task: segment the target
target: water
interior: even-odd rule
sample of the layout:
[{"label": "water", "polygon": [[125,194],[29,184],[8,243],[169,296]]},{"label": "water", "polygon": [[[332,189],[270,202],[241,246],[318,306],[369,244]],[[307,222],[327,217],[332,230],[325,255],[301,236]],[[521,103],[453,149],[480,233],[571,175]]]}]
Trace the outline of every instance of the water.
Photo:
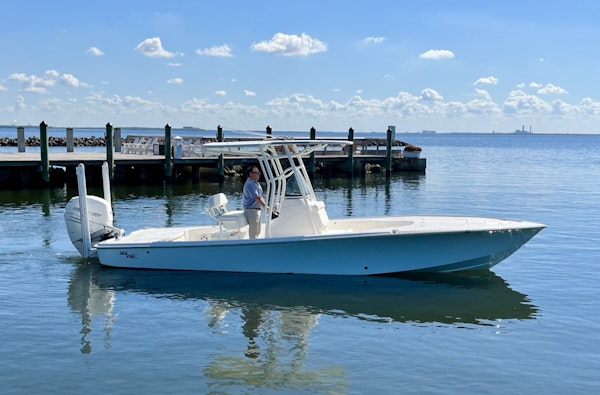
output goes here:
[{"label": "water", "polygon": [[[600,135],[401,135],[402,139],[421,146],[428,165],[427,174],[368,175],[364,178],[315,180],[315,192],[326,201],[330,216],[416,214],[466,214],[516,218],[545,223],[549,227],[491,272],[406,279],[151,272],[101,268],[81,261],[68,240],[63,221],[64,205],[76,190],[0,191],[2,246],[0,256],[0,386],[3,394],[27,394],[234,393],[253,394],[474,393],[497,394],[513,393],[584,394],[600,392],[600,226],[600,155]],[[120,187],[112,190],[116,225],[130,230],[145,226],[173,226],[208,221],[201,212],[207,196],[220,190],[216,183],[162,187]],[[241,180],[227,180],[223,187],[233,207],[240,204]],[[356,251],[357,256],[368,256],[368,251]]]}]

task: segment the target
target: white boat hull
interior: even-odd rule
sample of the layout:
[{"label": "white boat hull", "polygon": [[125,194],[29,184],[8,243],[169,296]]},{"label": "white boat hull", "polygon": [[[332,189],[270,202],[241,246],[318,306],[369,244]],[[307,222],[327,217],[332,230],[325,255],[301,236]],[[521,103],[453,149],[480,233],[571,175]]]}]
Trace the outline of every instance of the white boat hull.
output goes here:
[{"label": "white boat hull", "polygon": [[[101,264],[114,267],[156,269],[238,272],[319,274],[338,275],[376,275],[406,272],[449,272],[467,270],[488,269],[508,257],[539,232],[545,225],[528,222],[471,217],[447,217],[419,216],[332,220],[329,225],[330,230],[326,234],[314,236],[300,236],[263,239],[213,240],[208,235],[215,231],[214,227],[199,227],[152,229],[143,229],[121,238],[104,241],[96,245],[98,258]],[[182,236],[187,233],[196,235],[200,240],[191,241]],[[346,231],[358,227],[358,231]]]}]

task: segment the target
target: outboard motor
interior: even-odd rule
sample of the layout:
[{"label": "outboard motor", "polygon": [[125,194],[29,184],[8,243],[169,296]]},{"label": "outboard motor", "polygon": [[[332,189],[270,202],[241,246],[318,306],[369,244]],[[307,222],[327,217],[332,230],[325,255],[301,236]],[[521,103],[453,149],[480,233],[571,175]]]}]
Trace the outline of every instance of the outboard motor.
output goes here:
[{"label": "outboard motor", "polygon": [[[87,198],[88,220],[91,243],[93,245],[98,242],[111,238],[117,237],[121,231],[113,227],[113,215],[112,210],[108,202],[100,197],[88,195]],[[70,199],[65,208],[65,221],[70,240],[81,255],[85,257],[81,219],[80,200],[78,195]]]},{"label": "outboard motor", "polygon": [[105,161],[102,166],[102,174],[104,193],[104,199],[93,195],[88,196],[85,180],[85,167],[82,163],[78,165],[76,173],[77,173],[79,196],[73,197],[67,204],[65,208],[65,221],[70,240],[83,258],[89,258],[97,253],[95,244],[101,241],[122,236],[124,233],[124,230],[113,227],[113,215],[110,198],[110,188],[108,172],[108,165]]}]

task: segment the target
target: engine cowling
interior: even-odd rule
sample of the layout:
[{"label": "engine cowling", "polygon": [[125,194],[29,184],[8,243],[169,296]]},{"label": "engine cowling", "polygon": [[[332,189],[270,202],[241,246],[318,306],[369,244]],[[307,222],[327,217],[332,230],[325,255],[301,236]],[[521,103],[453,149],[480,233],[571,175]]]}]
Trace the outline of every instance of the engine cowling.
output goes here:
[{"label": "engine cowling", "polygon": [[[92,246],[96,243],[116,236],[118,234],[113,226],[113,215],[111,206],[106,200],[96,196],[86,196],[87,201],[90,236]],[[65,221],[69,237],[72,243],[82,256],[84,256],[83,236],[81,223],[80,204],[79,197],[77,196],[70,199],[65,208]]]}]

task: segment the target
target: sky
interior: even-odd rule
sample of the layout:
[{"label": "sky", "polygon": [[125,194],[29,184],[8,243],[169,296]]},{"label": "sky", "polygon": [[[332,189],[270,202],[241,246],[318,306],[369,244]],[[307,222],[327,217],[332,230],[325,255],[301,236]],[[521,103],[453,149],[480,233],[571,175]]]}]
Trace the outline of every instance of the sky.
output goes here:
[{"label": "sky", "polygon": [[479,132],[510,133],[523,127],[535,133],[600,133],[600,53],[598,49],[600,1],[515,1],[377,0],[177,1],[132,0],[74,1],[0,0],[0,125],[37,125],[43,121],[52,127],[102,127],[110,122],[114,127],[197,127],[206,129],[265,130],[267,124],[277,131],[307,131],[312,127],[324,131],[385,131],[390,124],[398,131]]}]

